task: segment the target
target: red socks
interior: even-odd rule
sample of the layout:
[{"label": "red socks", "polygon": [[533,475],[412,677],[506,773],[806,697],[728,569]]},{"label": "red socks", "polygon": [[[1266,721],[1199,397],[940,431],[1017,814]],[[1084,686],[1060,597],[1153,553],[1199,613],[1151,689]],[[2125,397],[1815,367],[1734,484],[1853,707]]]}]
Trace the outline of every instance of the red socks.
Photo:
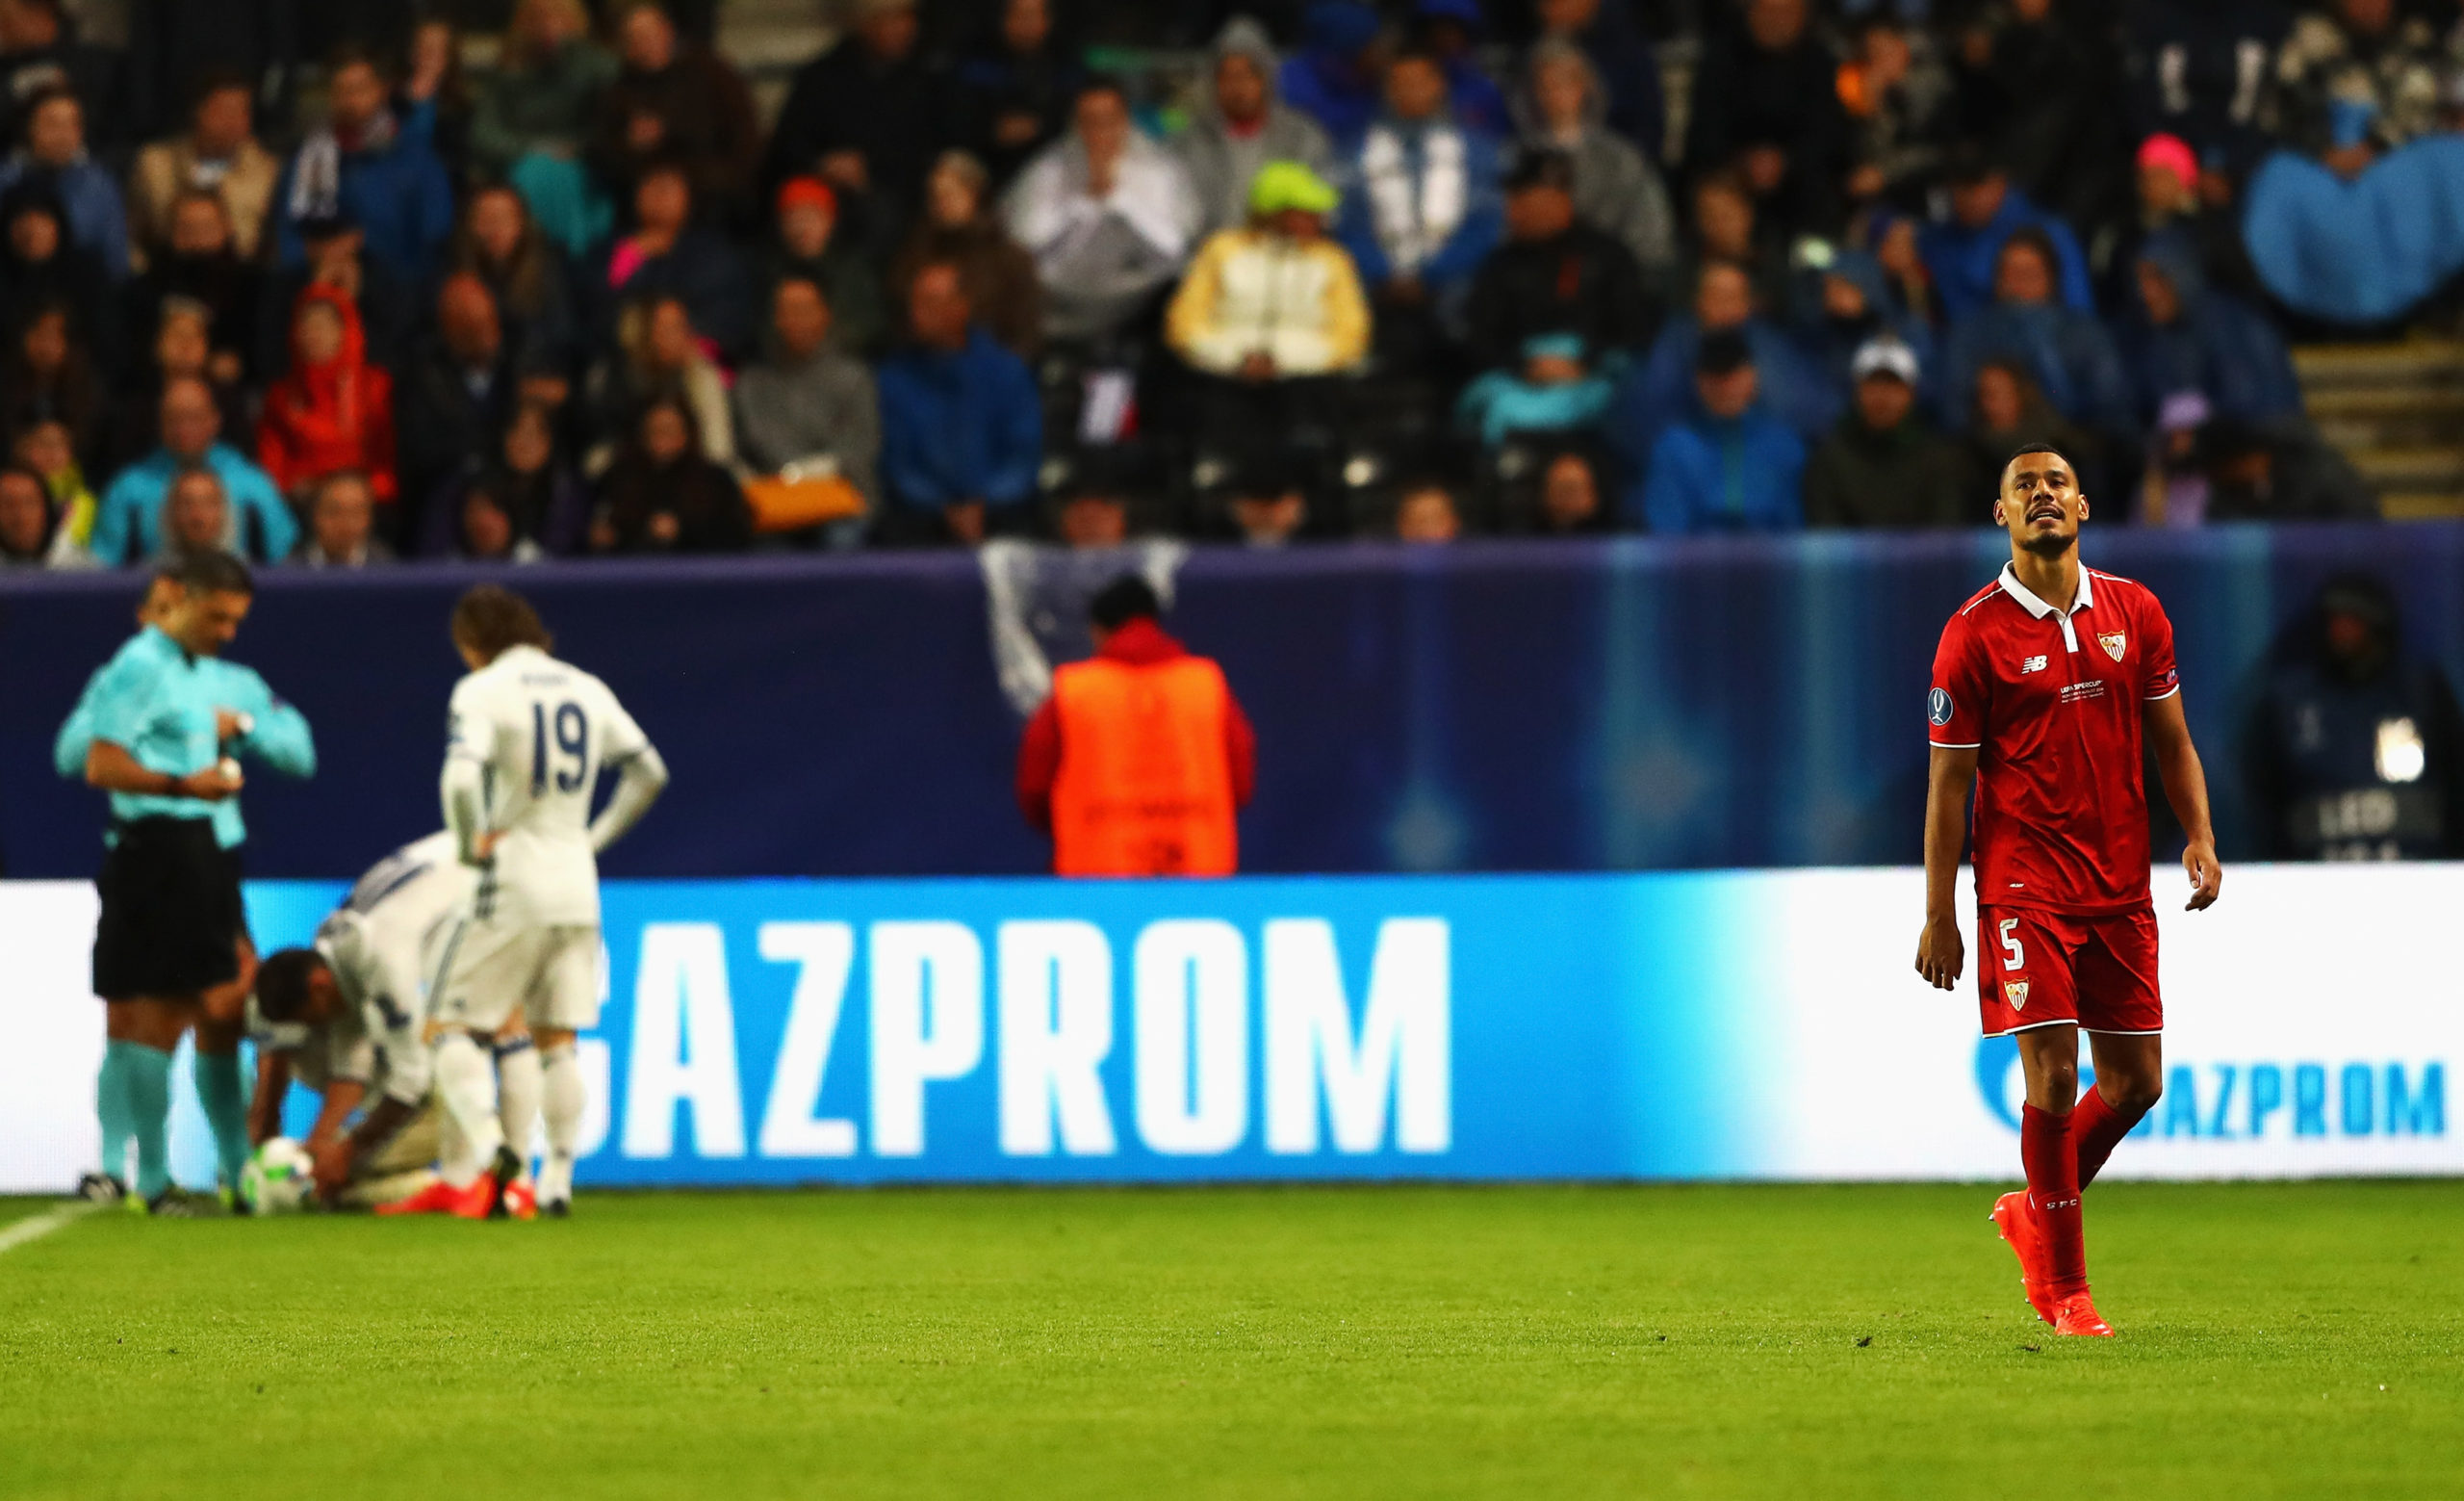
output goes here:
[{"label": "red socks", "polygon": [[2031,1104],[2022,1108],[2021,1148],[2031,1204],[2041,1229],[2044,1273],[2057,1299],[2087,1289],[2081,1209],[2081,1190],[2095,1178],[2120,1140],[2137,1125],[2143,1112],[2128,1112],[2116,1108],[2092,1087],[2067,1116],[2055,1116]]},{"label": "red socks", "polygon": [[2118,1143],[2136,1126],[2145,1111],[2125,1112],[2108,1103],[2097,1090],[2091,1088],[2081,1099],[2070,1117],[2069,1133],[2075,1155],[2077,1184],[2081,1190],[2092,1183]]},{"label": "red socks", "polygon": [[2073,1152],[2074,1116],[2056,1116],[2028,1104],[2022,1110],[2021,1146],[2031,1205],[2041,1228],[2045,1273],[2056,1299],[2087,1290],[2081,1218],[2079,1158]]}]

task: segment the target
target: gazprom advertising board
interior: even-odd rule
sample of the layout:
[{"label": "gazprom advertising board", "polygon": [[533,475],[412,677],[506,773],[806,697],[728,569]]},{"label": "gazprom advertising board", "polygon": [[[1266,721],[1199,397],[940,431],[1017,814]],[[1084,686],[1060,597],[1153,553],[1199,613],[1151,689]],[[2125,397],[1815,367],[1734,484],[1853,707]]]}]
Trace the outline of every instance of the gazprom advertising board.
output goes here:
[{"label": "gazprom advertising board", "polygon": [[[1384,1178],[1977,1178],[2015,1177],[2017,1072],[2013,1042],[1979,1040],[1973,979],[1944,996],[1912,974],[1922,875],[1907,869],[1624,875],[1270,879],[1168,885],[1022,881],[616,883],[606,891],[607,1005],[582,1050],[593,1103],[580,1174],[598,1184]],[[2179,870],[2158,871],[2169,1090],[2110,1170],[2118,1176],[2194,1178],[2464,1172],[2446,1090],[2464,1045],[2449,935],[2464,901],[2464,866],[2235,867],[2215,911],[2179,912]],[[64,1189],[96,1153],[90,1097],[102,1019],[85,985],[94,897],[81,884],[1,884],[0,1190]],[[265,949],[306,940],[340,887],[261,882],[249,891],[251,924]],[[173,1150],[201,1159],[192,1118]]]}]

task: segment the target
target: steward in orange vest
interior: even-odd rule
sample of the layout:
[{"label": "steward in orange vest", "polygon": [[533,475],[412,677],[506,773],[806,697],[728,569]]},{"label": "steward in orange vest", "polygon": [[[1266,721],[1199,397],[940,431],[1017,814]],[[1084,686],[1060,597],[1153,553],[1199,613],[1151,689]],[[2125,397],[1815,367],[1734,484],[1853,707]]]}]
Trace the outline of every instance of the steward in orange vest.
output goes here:
[{"label": "steward in orange vest", "polygon": [[1254,734],[1216,661],[1190,654],[1159,626],[1160,605],[1150,585],[1127,575],[1101,590],[1091,605],[1096,655],[1056,669],[1052,693],[1029,722],[1019,760],[1016,793],[1029,822],[1054,837],[1056,873],[1066,876],[1201,876],[1232,874],[1238,867],[1236,812],[1249,801],[1255,781]]}]

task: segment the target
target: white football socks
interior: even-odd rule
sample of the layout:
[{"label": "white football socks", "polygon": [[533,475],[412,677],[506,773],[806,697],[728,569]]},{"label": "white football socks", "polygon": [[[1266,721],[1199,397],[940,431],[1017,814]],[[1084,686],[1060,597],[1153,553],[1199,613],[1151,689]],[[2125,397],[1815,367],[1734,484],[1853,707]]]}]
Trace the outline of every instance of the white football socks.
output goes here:
[{"label": "white football socks", "polygon": [[503,1138],[523,1160],[526,1174],[541,1116],[543,1089],[543,1073],[539,1052],[526,1036],[494,1048],[499,1099],[498,1114]]},{"label": "white football socks", "polygon": [[448,1182],[457,1188],[465,1187],[492,1161],[504,1137],[499,1121],[495,1070],[488,1052],[466,1031],[449,1029],[435,1046],[435,1088],[448,1113],[463,1137],[466,1152],[464,1161],[449,1164]]},{"label": "white football socks", "polygon": [[543,1110],[547,1142],[538,1179],[538,1196],[542,1203],[570,1200],[575,1158],[585,1107],[585,1092],[575,1043],[568,1040],[544,1052],[540,1062],[543,1078]]}]

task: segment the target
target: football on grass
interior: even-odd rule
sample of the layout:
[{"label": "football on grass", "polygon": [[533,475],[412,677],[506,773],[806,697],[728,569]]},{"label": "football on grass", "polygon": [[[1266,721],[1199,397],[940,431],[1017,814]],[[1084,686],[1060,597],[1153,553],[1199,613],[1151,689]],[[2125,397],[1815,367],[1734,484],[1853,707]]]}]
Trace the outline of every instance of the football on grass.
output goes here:
[{"label": "football on grass", "polygon": [[313,1165],[309,1152],[295,1140],[278,1136],[258,1147],[243,1172],[242,1194],[253,1212],[260,1214],[280,1214],[295,1212],[304,1207],[313,1192]]}]

